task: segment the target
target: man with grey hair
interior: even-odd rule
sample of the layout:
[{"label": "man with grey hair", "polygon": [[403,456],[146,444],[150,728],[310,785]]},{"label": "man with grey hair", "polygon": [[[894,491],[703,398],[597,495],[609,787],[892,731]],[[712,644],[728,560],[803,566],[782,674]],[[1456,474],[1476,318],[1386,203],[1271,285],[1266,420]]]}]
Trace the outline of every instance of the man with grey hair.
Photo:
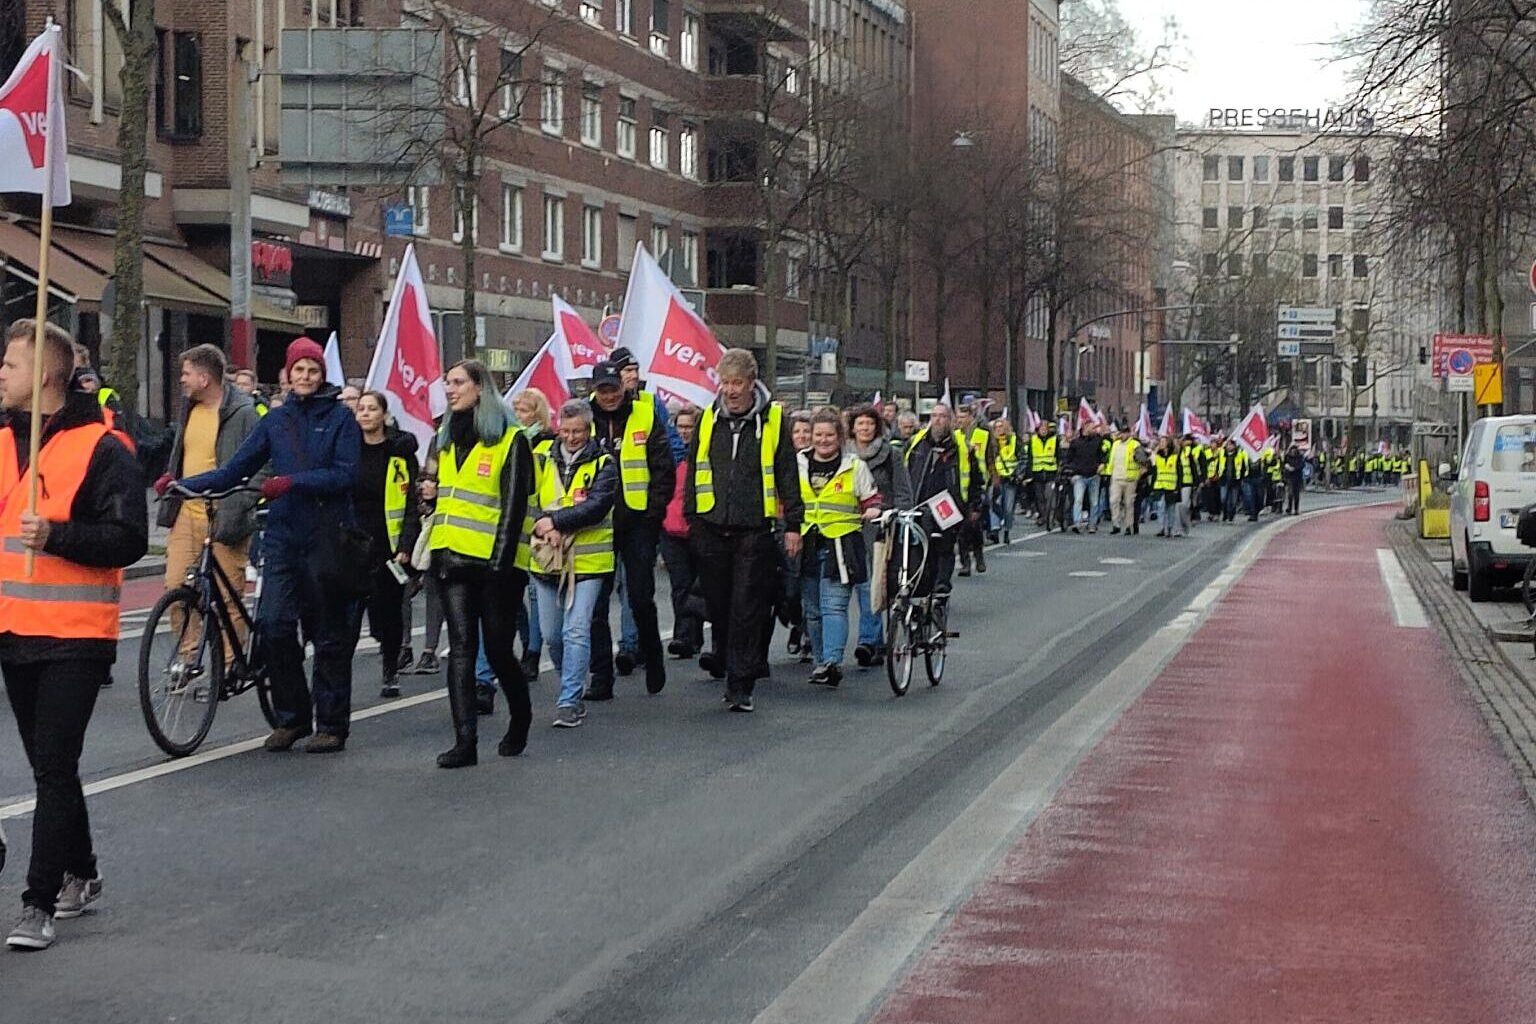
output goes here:
[{"label": "man with grey hair", "polygon": [[798,556],[804,508],[800,492],[798,464],[782,410],[771,402],[768,390],[759,380],[756,359],[747,349],[729,349],[718,363],[719,394],[702,414],[688,453],[684,501],[696,563],[709,568],[701,578],[708,614],[714,628],[715,654],[700,657],[700,665],[725,682],[724,702],[732,712],[752,712],[755,680],[769,675],[766,656],[774,599],[780,588],[774,528],[782,510],[786,554]]}]

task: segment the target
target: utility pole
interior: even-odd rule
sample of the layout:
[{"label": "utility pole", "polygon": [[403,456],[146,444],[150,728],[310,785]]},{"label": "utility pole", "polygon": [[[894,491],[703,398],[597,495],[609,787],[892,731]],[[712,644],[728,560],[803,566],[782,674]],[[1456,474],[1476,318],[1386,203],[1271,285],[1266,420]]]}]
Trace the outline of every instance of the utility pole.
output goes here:
[{"label": "utility pole", "polygon": [[255,369],[255,336],[251,311],[251,265],[252,243],[250,172],[250,89],[252,65],[248,58],[251,41],[237,40],[235,58],[229,85],[228,164],[231,211],[230,218],[230,359],[233,366]]}]

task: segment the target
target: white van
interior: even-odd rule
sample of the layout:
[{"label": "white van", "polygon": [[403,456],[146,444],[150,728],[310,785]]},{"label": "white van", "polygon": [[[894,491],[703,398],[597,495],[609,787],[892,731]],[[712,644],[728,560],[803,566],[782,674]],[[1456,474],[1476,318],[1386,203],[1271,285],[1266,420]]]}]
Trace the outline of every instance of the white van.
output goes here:
[{"label": "white van", "polygon": [[1457,590],[1466,589],[1473,602],[1489,600],[1493,586],[1518,584],[1536,551],[1521,544],[1516,536],[1516,525],[1521,509],[1536,502],[1536,415],[1514,415],[1476,420],[1470,429],[1451,499],[1451,537],[1453,584]]}]

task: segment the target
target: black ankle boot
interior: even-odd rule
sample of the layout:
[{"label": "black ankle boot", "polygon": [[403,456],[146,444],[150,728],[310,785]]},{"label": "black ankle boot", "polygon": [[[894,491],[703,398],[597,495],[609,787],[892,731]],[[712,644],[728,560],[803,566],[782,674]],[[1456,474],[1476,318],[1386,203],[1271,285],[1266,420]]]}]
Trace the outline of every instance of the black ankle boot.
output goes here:
[{"label": "black ankle boot", "polygon": [[437,765],[441,768],[458,768],[477,764],[477,717],[475,683],[472,676],[466,680],[450,679],[447,690],[456,739],[454,746],[437,757]]}]

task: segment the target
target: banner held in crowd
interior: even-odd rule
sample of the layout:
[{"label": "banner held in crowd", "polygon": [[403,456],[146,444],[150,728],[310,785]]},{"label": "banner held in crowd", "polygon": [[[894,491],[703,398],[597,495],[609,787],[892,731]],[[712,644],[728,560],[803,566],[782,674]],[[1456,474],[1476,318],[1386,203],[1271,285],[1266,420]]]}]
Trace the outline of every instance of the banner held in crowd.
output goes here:
[{"label": "banner held in crowd", "polygon": [[1264,411],[1261,405],[1255,404],[1238,426],[1232,437],[1252,458],[1257,458],[1265,446],[1270,436]]},{"label": "banner held in crowd", "polygon": [[408,246],[402,259],[383,326],[365,383],[365,390],[378,390],[387,396],[390,412],[399,427],[417,438],[419,459],[425,461],[435,429],[434,420],[445,413],[447,404],[440,350],[434,331],[423,280],[412,244]]},{"label": "banner held in crowd", "polygon": [[505,394],[506,400],[510,402],[518,392],[531,388],[539,390],[549,402],[553,415],[558,416],[560,406],[572,397],[568,382],[574,379],[590,378],[593,366],[607,356],[607,348],[571,305],[558,295],[551,293],[553,332]]},{"label": "banner held in crowd", "polygon": [[324,349],[325,369],[325,378],[327,383],[340,387],[344,386],[346,382],[345,376],[339,353],[339,337],[337,332],[333,331],[328,339]]},{"label": "banner held in crowd", "polygon": [[[617,345],[627,348],[635,358],[643,381],[661,398],[672,396],[702,408],[712,403],[718,391],[718,364],[724,348],[641,242],[637,245],[625,297]],[[766,367],[763,375],[771,380],[774,374]]]}]

